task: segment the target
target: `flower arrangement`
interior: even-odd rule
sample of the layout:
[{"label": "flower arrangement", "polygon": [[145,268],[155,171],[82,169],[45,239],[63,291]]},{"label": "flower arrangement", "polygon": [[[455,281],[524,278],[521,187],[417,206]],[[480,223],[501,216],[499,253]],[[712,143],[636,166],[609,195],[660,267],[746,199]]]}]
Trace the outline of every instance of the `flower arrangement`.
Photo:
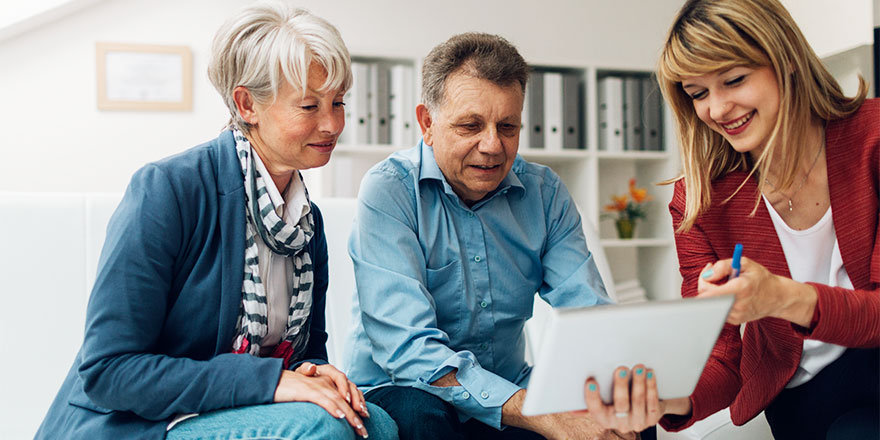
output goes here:
[{"label": "flower arrangement", "polygon": [[603,214],[603,218],[614,218],[618,233],[619,238],[628,239],[634,237],[634,231],[637,220],[647,217],[646,203],[652,199],[647,193],[647,189],[643,188],[636,188],[636,178],[629,179],[629,193],[620,195],[612,195],[611,199],[613,203],[605,206],[607,213]]}]

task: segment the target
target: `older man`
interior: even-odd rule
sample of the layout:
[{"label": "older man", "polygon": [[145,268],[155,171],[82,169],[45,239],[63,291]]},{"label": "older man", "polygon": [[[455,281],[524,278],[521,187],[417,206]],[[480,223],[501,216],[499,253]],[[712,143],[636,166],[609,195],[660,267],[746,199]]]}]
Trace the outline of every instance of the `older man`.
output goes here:
[{"label": "older man", "polygon": [[382,406],[398,423],[402,439],[597,437],[607,435],[584,414],[523,417],[520,411],[530,370],[524,359],[523,325],[531,315],[535,292],[553,306],[588,306],[610,302],[585,242],[579,214],[565,186],[549,168],[524,161],[517,154],[528,65],[508,41],[493,35],[470,33],[455,36],[432,50],[423,64],[423,103],[415,108],[424,139],[416,148],[397,153],[372,168],[361,184],[357,223],[349,240],[357,281],[357,325],[348,349],[350,379],[367,389],[367,400]]}]

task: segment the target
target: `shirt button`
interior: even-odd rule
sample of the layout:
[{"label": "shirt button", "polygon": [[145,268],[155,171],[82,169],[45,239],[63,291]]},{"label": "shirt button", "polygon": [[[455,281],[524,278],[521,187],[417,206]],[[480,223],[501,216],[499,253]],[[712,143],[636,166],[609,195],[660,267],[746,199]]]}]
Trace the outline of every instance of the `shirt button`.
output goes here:
[{"label": "shirt button", "polygon": [[486,308],[488,305],[487,300],[486,302],[485,300],[480,302],[480,306],[483,308]]},{"label": "shirt button", "polygon": [[469,211],[468,214],[469,217],[474,217],[475,215],[474,213]]},{"label": "shirt button", "polygon": [[479,256],[475,256],[474,259],[475,262],[479,262],[483,259]]},{"label": "shirt button", "polygon": [[466,391],[462,393],[461,396],[464,399],[469,399],[470,395],[469,392]]},{"label": "shirt button", "polygon": [[484,390],[481,394],[481,396],[483,399],[487,399],[489,397],[489,393],[485,391]]},{"label": "shirt button", "polygon": [[486,343],[481,343],[479,347],[480,349],[484,351],[487,350],[488,346],[488,344]]}]

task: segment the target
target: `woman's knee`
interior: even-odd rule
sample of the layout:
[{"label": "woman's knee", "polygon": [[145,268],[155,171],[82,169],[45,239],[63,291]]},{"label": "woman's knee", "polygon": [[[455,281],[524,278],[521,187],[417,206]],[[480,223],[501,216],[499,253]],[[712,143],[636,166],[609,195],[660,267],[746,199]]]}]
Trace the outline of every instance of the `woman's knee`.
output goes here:
[{"label": "woman's knee", "polygon": [[388,440],[394,440],[398,438],[398,429],[397,425],[387,412],[379,406],[367,401],[367,407],[370,417],[364,420],[365,426],[371,439]]}]

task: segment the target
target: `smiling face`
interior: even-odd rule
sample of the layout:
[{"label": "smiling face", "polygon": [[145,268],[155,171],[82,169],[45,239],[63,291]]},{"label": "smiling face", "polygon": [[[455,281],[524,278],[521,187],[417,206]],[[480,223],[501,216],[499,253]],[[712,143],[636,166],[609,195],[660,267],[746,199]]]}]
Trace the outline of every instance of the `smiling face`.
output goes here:
[{"label": "smiling face", "polygon": [[749,152],[755,159],[763,151],[776,123],[780,104],[780,92],[774,71],[769,67],[759,67],[755,68],[740,66],[723,71],[710,73],[700,76],[688,78],[682,81],[682,89],[691,97],[696,114],[709,127],[723,136],[737,152],[744,153]]},{"label": "smiling face", "polygon": [[344,125],[343,90],[320,92],[314,89],[324,83],[327,74],[320,65],[314,64],[310,67],[308,81],[309,89],[304,92],[284,81],[274,101],[263,103],[255,102],[244,87],[236,88],[236,100],[243,118],[252,126],[247,137],[274,179],[280,176],[290,176],[293,171],[323,166],[328,162]]},{"label": "smiling face", "polygon": [[433,147],[435,159],[444,176],[454,191],[466,204],[471,205],[480,200],[498,187],[513,165],[518,149],[521,116],[524,96],[519,83],[502,86],[457,71],[449,76],[445,83],[445,99],[440,107],[431,112],[423,105],[418,106],[417,113],[424,137],[425,143]]}]

